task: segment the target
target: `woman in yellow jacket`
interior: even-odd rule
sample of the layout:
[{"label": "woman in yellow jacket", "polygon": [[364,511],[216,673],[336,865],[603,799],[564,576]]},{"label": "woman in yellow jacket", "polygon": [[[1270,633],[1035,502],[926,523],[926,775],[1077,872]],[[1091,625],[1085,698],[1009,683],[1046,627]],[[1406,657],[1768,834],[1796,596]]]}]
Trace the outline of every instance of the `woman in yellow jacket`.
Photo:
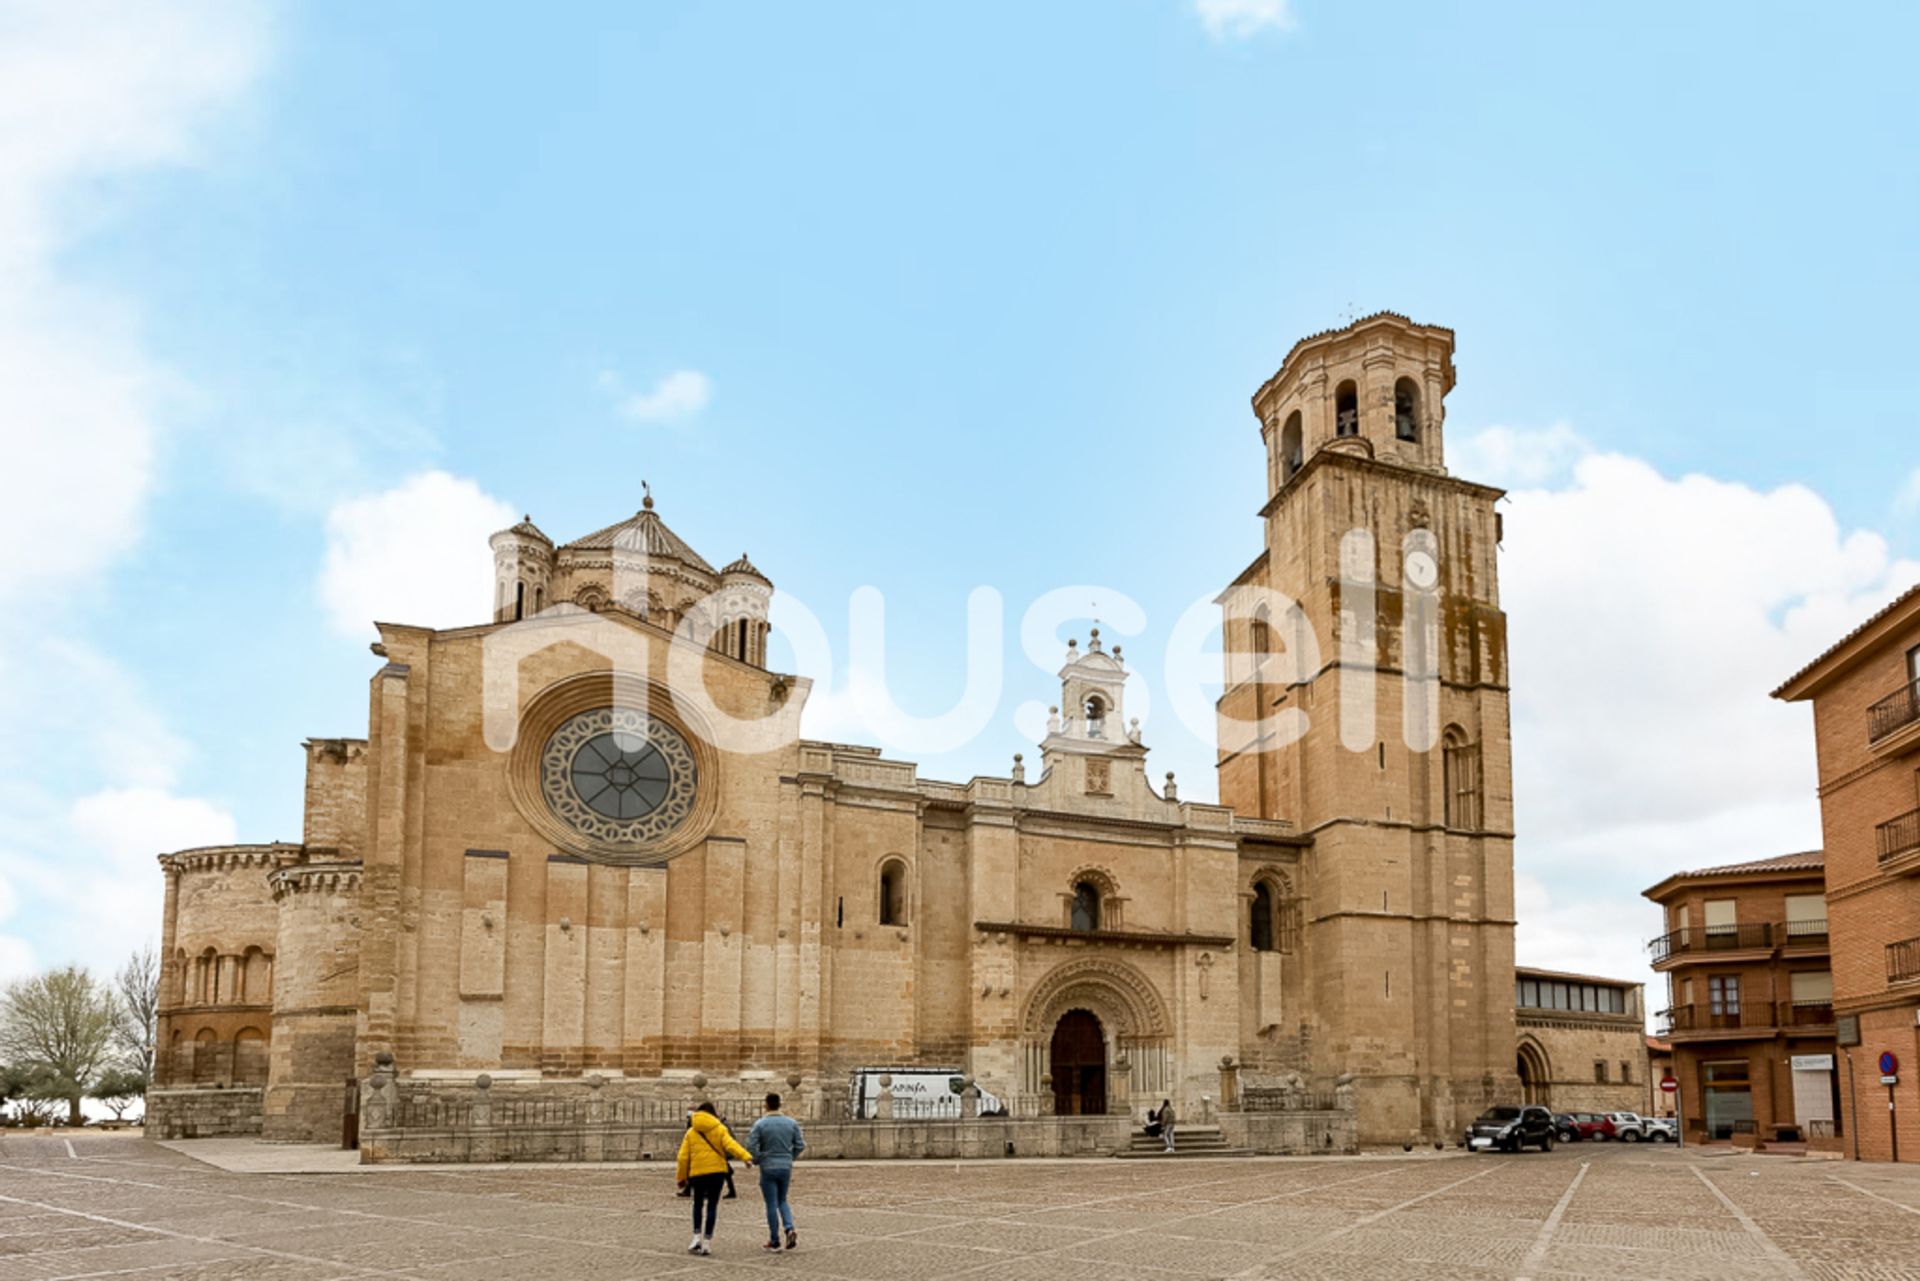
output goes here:
[{"label": "woman in yellow jacket", "polygon": [[736,1142],[709,1102],[702,1102],[690,1116],[688,1129],[680,1145],[677,1162],[677,1181],[681,1187],[691,1186],[694,1235],[688,1253],[699,1255],[709,1255],[721,1192],[727,1181],[730,1157],[751,1165],[752,1155]]}]

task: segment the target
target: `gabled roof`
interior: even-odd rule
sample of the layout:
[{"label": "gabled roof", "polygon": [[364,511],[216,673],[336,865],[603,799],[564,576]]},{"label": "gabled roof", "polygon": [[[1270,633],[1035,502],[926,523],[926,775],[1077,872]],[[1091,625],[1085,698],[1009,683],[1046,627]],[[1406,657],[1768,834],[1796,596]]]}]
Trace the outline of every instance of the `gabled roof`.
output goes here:
[{"label": "gabled roof", "polygon": [[1909,605],[1920,605],[1920,584],[1903,593],[1852,630],[1785,681],[1773,692],[1772,697],[1793,701],[1803,698],[1811,691],[1807,688],[1799,688],[1807,679],[1875,627]]},{"label": "gabled roof", "polygon": [[597,550],[618,549],[642,552],[651,558],[676,560],[711,575],[716,573],[712,566],[667,526],[653,509],[653,499],[649,496],[644,501],[643,508],[631,517],[566,544],[563,549]]}]

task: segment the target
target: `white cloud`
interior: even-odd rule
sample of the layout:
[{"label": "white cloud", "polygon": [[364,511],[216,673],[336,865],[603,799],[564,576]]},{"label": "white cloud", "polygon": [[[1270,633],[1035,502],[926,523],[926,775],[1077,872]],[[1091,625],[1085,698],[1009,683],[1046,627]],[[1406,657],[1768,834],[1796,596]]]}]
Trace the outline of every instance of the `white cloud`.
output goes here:
[{"label": "white cloud", "polygon": [[661,378],[649,392],[628,392],[619,374],[609,371],[601,375],[601,385],[616,395],[616,410],[621,416],[637,422],[664,423],[683,421],[701,412],[710,402],[712,390],[711,380],[703,373],[693,370],[677,370]]},{"label": "white cloud", "polygon": [[487,537],[517,520],[512,507],[482,491],[475,482],[435,470],[412,476],[396,488],[341,501],[327,514],[327,550],[318,588],[332,625],[345,635],[365,636],[375,621],[442,627],[490,622],[493,596],[493,560]]},{"label": "white cloud", "polygon": [[250,83],[263,60],[264,27],[257,7],[211,1],[161,6],[30,0],[0,13],[0,440],[16,477],[29,481],[8,488],[8,510],[33,539],[29,554],[9,556],[0,567],[0,596],[97,570],[136,541],[155,466],[159,414],[172,380],[144,349],[136,318],[122,299],[77,284],[61,274],[58,254],[76,234],[99,222],[104,212],[85,183],[102,175],[190,161],[204,118]]},{"label": "white cloud", "polygon": [[1815,847],[1820,840],[1812,730],[1806,709],[1771,700],[1769,691],[1828,644],[1920,577],[1920,563],[1897,559],[1877,533],[1843,530],[1824,499],[1797,484],[1766,491],[1701,475],[1668,478],[1640,459],[1591,450],[1570,428],[1531,433],[1499,428],[1461,442],[1454,470],[1481,479],[1470,466],[1490,465],[1496,480],[1555,479],[1551,486],[1517,489],[1503,505],[1502,603],[1509,617],[1518,868],[1521,879],[1520,960],[1556,968],[1601,967],[1650,979],[1640,945],[1659,930],[1655,909],[1636,895],[1670,871]]},{"label": "white cloud", "polygon": [[[8,510],[20,532],[0,571],[0,597],[31,598],[35,607],[8,609],[0,635],[0,814],[0,979],[42,962],[115,963],[132,941],[157,931],[160,881],[149,862],[136,869],[121,853],[138,830],[160,845],[180,831],[231,832],[233,823],[207,802],[170,793],[186,750],[125,669],[78,636],[65,609],[141,536],[170,410],[191,388],[152,357],[130,300],[65,272],[62,254],[112,215],[113,180],[146,169],[195,163],[216,112],[231,105],[256,79],[266,60],[266,11],[248,0],[188,0],[162,5],[83,0],[23,0],[0,7],[0,448],[9,462]],[[68,798],[82,789],[104,799],[69,807]]]},{"label": "white cloud", "polygon": [[1545,429],[1518,429],[1501,426],[1485,428],[1469,438],[1448,444],[1448,467],[1455,474],[1478,482],[1505,488],[1538,487],[1567,478],[1576,463],[1594,451],[1567,423],[1557,423]]},{"label": "white cloud", "polygon": [[1209,35],[1217,40],[1245,39],[1268,30],[1283,32],[1292,29],[1295,23],[1290,0],[1194,0],[1194,8]]}]

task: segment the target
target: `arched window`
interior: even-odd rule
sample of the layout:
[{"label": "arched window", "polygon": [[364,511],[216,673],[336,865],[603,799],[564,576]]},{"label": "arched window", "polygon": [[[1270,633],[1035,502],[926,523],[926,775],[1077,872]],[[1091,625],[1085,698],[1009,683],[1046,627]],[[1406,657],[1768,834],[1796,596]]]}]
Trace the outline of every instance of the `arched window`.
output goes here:
[{"label": "arched window", "polygon": [[1282,482],[1290,480],[1303,464],[1303,434],[1301,413],[1296,410],[1288,417],[1282,431],[1280,448],[1282,465],[1281,476]]},{"label": "arched window", "polygon": [[1262,881],[1255,885],[1250,912],[1250,945],[1254,951],[1275,951],[1274,910],[1273,896],[1269,883]]},{"label": "arched window", "polygon": [[1071,928],[1076,931],[1094,931],[1100,929],[1100,894],[1098,888],[1089,881],[1081,881],[1075,884],[1070,922]]},{"label": "arched window", "polygon": [[1350,380],[1338,384],[1335,396],[1335,415],[1336,437],[1348,437],[1360,435],[1357,389],[1356,384]]},{"label": "arched window", "polygon": [[526,585],[523,580],[516,583],[514,614],[515,622],[523,619],[525,615],[526,593]]},{"label": "arched window", "polygon": [[1418,406],[1419,402],[1418,389],[1412,379],[1403,377],[1396,382],[1394,392],[1395,420],[1395,433],[1398,440],[1412,442],[1419,440]]},{"label": "arched window", "polygon": [[1481,754],[1479,746],[1468,742],[1464,732],[1457,726],[1449,726],[1443,735],[1443,780],[1444,826],[1458,830],[1479,830],[1482,825]]},{"label": "arched window", "polygon": [[1256,609],[1251,625],[1252,650],[1256,656],[1263,657],[1272,651],[1272,632],[1268,607],[1263,604]]},{"label": "arched window", "polygon": [[879,923],[883,926],[903,926],[907,924],[907,881],[905,864],[897,859],[890,859],[882,867],[879,885]]},{"label": "arched window", "polygon": [[1104,699],[1097,695],[1089,695],[1083,706],[1087,736],[1091,738],[1102,738],[1104,734],[1104,725],[1107,709]]}]

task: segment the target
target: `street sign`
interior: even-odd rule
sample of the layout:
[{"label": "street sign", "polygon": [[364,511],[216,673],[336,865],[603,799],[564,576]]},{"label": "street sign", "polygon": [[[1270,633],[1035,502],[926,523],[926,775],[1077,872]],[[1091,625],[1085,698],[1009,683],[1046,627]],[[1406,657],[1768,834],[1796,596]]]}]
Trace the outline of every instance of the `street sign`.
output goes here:
[{"label": "street sign", "polygon": [[1852,1047],[1861,1044],[1858,1015],[1839,1015],[1836,1020],[1836,1042],[1841,1047]]},{"label": "street sign", "polygon": [[1678,1082],[1673,1076],[1669,1075],[1660,1080],[1660,1089],[1665,1092],[1670,1094],[1675,1093],[1678,1089]]},{"label": "street sign", "polygon": [[1898,1073],[1898,1059],[1892,1051],[1885,1051],[1879,1057],[1878,1064],[1880,1072],[1883,1076],[1891,1076]]},{"label": "street sign", "polygon": [[1898,1084],[1898,1076],[1895,1074],[1885,1074],[1880,1077],[1880,1084],[1891,1087]]}]

